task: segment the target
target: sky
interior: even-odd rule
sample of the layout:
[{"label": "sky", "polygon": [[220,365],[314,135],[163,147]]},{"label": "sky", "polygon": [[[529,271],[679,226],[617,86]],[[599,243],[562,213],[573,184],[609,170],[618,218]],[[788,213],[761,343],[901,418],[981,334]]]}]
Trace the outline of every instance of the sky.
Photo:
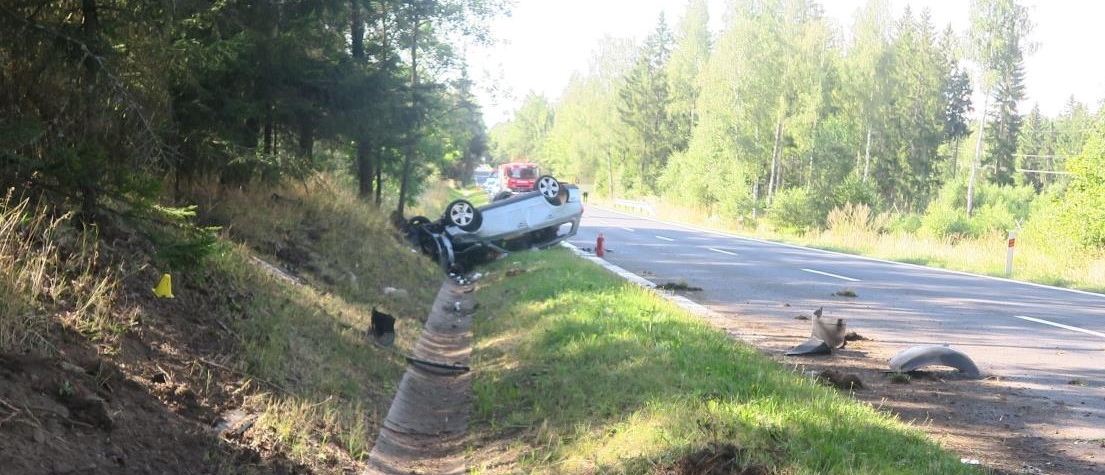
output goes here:
[{"label": "sky", "polygon": [[[529,91],[539,93],[551,101],[557,100],[574,72],[585,71],[595,49],[604,37],[627,38],[640,42],[655,28],[660,13],[664,12],[669,27],[676,28],[688,0],[516,0],[511,16],[498,18],[490,27],[497,44],[489,49],[473,49],[469,55],[470,73],[479,86],[477,95],[484,110],[485,122],[489,127],[509,119]],[[1094,0],[1022,0],[1035,27],[1029,39],[1037,44],[1037,50],[1025,59],[1027,101],[1020,107],[1025,114],[1036,103],[1046,116],[1060,115],[1071,96],[1096,111],[1105,95],[1105,62],[1098,59],[1094,50],[1105,43],[1105,29],[1100,20],[1105,17],[1105,3]],[[940,31],[949,23],[958,32],[967,31],[969,2],[965,0],[890,0],[898,16],[907,4],[916,13],[927,7],[931,12],[934,23]],[[827,14],[846,30],[852,25],[854,14],[867,0],[821,0]],[[709,0],[712,30],[719,28],[724,0]]]}]

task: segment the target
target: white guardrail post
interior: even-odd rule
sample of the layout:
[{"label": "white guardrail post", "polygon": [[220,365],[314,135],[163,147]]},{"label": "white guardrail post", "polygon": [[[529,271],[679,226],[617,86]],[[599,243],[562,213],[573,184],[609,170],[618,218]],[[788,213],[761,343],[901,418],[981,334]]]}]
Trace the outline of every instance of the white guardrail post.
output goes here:
[{"label": "white guardrail post", "polygon": [[614,205],[617,207],[625,208],[636,211],[645,213],[651,217],[655,217],[655,212],[649,203],[641,201],[637,201],[620,199],[614,201]]}]

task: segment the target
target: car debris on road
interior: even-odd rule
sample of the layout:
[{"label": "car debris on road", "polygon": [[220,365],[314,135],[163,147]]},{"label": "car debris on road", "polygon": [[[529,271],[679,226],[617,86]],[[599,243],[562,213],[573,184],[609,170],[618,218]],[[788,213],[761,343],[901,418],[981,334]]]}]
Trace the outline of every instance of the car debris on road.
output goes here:
[{"label": "car debris on road", "polygon": [[788,356],[798,356],[828,354],[834,349],[845,347],[847,343],[846,334],[846,324],[844,320],[839,318],[834,321],[822,318],[823,308],[819,307],[813,314],[811,335],[808,340],[785,353]]}]

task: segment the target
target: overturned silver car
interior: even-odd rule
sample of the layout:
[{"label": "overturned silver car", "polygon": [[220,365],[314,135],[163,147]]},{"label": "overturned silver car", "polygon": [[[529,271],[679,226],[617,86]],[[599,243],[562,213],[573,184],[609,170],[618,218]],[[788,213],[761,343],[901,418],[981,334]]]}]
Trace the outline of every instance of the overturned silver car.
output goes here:
[{"label": "overturned silver car", "polygon": [[515,194],[477,208],[466,200],[456,200],[447,205],[442,217],[433,220],[420,216],[408,219],[406,231],[408,238],[425,253],[433,257],[448,271],[458,267],[465,268],[496,256],[519,250],[547,248],[576,235],[583,212],[582,196],[578,187],[560,182],[550,175],[538,177],[533,191]]}]

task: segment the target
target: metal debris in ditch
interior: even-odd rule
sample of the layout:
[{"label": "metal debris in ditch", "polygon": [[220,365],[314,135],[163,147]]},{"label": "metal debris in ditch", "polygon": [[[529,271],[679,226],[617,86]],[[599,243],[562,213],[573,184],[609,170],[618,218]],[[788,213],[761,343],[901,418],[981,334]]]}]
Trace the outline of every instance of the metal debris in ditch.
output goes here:
[{"label": "metal debris in ditch", "polygon": [[240,437],[253,426],[258,417],[256,414],[249,413],[242,409],[233,409],[221,415],[212,428],[212,431],[225,437],[230,438]]},{"label": "metal debris in ditch", "polygon": [[370,331],[375,342],[382,346],[389,347],[393,345],[396,336],[395,327],[395,323],[396,319],[391,315],[378,310],[376,307],[372,307]]},{"label": "metal debris in ditch", "polygon": [[968,377],[977,378],[981,375],[976,364],[964,353],[947,345],[919,345],[903,350],[890,359],[889,364],[891,370],[904,373],[914,371],[927,366],[944,366],[956,369]]},{"label": "metal debris in ditch", "polygon": [[786,352],[786,356],[800,356],[830,354],[833,349],[846,347],[846,324],[844,319],[835,319],[823,318],[823,308],[819,307],[813,314],[811,335],[808,340]]}]

